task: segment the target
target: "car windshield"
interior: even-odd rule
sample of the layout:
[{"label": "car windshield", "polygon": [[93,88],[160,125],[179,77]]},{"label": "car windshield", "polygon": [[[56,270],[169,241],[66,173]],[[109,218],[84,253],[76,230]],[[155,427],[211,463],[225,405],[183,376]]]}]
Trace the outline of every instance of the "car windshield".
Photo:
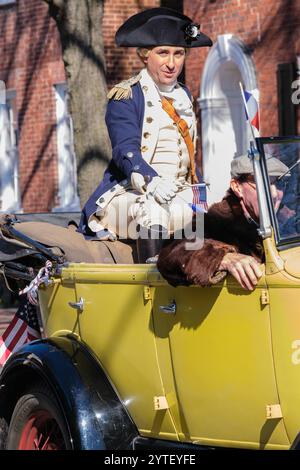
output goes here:
[{"label": "car windshield", "polygon": [[278,168],[276,173],[283,172],[279,175],[272,175],[272,171],[267,167],[269,190],[269,200],[275,233],[276,241],[279,246],[289,243],[296,243],[300,241],[300,144],[300,137],[293,137],[291,138],[267,138],[258,139],[260,150],[265,156],[266,162],[270,158],[280,160],[284,165],[278,164],[275,160],[275,163]]}]

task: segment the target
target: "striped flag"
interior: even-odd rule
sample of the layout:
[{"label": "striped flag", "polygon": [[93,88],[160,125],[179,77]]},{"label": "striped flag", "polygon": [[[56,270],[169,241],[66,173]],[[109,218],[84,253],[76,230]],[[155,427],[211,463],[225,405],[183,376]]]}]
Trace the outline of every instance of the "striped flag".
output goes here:
[{"label": "striped flag", "polygon": [[200,212],[202,213],[207,212],[208,208],[207,202],[206,191],[206,187],[205,183],[202,183],[198,184],[192,185],[193,199],[192,205],[191,203],[190,206],[194,212]]},{"label": "striped flag", "polygon": [[37,307],[31,304],[26,297],[21,300],[21,303],[17,311],[9,325],[3,334],[0,338],[0,364],[2,367],[11,354],[15,352],[23,346],[23,345],[41,337],[37,314]]},{"label": "striped flag", "polygon": [[253,127],[255,127],[259,132],[259,114],[258,95],[257,90],[252,90],[251,92],[249,91],[243,90],[244,100],[245,111],[247,119]]}]

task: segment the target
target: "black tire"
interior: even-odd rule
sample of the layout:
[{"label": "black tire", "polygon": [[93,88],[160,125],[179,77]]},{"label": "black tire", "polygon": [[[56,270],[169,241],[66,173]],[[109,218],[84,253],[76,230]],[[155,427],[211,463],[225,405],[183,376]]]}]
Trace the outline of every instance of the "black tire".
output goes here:
[{"label": "black tire", "polygon": [[15,406],[9,427],[6,446],[7,450],[67,450],[71,449],[71,440],[65,420],[56,399],[49,388],[42,384],[40,384],[20,397]]}]

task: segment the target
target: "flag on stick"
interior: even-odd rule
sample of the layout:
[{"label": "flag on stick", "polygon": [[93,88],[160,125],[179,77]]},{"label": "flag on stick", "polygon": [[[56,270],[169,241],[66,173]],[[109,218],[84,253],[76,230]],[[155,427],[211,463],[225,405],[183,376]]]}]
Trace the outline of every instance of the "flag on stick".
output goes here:
[{"label": "flag on stick", "polygon": [[242,85],[240,82],[240,87],[245,109],[246,117],[250,124],[253,136],[254,137],[253,129],[252,126],[257,129],[258,132],[259,130],[260,125],[259,118],[259,111],[258,94],[258,90],[252,90],[250,91],[244,90]]},{"label": "flag on stick", "polygon": [[204,183],[201,183],[197,184],[193,184],[192,187],[193,197],[193,201],[191,205],[190,203],[190,206],[194,212],[199,212],[203,213],[207,212],[208,208],[206,193],[206,184]]},{"label": "flag on stick", "polygon": [[19,307],[8,327],[0,338],[0,364],[2,367],[11,354],[15,352],[23,346],[23,345],[41,337],[37,314],[37,307],[29,302],[26,295],[26,297],[22,299]]}]

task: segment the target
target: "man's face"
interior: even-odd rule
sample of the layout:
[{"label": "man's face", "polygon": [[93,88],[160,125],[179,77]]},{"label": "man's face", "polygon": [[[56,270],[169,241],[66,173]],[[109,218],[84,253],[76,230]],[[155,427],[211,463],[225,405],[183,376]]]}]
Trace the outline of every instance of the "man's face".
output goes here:
[{"label": "man's face", "polygon": [[[245,181],[241,181],[233,179],[230,184],[231,188],[235,194],[239,197],[241,205],[245,215],[249,214],[254,220],[259,221],[259,207],[255,180],[251,175]],[[276,213],[279,208],[283,195],[283,191],[277,189],[275,183],[277,177],[270,177],[270,186],[271,194],[275,211]]]},{"label": "man's face", "polygon": [[183,47],[165,46],[158,46],[151,49],[149,54],[145,61],[146,67],[149,73],[157,85],[171,85],[176,81],[182,70],[184,64],[185,56],[185,50]]}]

